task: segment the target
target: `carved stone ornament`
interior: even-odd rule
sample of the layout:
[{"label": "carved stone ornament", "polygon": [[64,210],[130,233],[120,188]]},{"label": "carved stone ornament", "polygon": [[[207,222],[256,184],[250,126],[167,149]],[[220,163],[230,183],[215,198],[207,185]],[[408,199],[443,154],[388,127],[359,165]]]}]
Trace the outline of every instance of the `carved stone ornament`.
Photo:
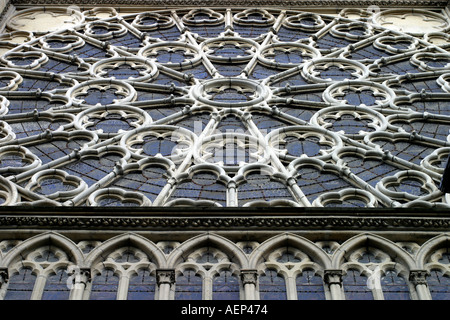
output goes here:
[{"label": "carved stone ornament", "polygon": [[156,277],[157,285],[159,286],[162,284],[168,284],[173,285],[175,282],[175,270],[171,269],[158,269],[160,270],[156,270]]}]

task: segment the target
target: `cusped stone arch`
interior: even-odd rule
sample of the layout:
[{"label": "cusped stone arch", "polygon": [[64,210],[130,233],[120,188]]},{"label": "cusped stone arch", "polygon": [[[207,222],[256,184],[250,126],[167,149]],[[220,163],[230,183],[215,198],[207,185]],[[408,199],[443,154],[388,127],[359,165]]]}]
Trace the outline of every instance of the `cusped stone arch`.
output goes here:
[{"label": "cusped stone arch", "polygon": [[326,278],[326,270],[331,266],[331,261],[329,257],[320,247],[303,237],[288,233],[284,233],[269,239],[264,242],[251,253],[250,258],[250,268],[256,270],[258,275],[257,294],[261,300],[286,299],[291,300],[316,299],[320,300],[330,298],[329,290],[324,285]]},{"label": "cusped stone arch", "polygon": [[340,269],[342,265],[350,254],[354,251],[362,247],[371,247],[381,251],[387,254],[397,262],[400,262],[407,270],[413,270],[417,268],[415,260],[410,254],[393,242],[385,238],[378,235],[368,233],[364,233],[355,236],[349,239],[340,246],[334,253],[332,257],[332,269]]},{"label": "cusped stone arch", "polygon": [[323,269],[327,269],[331,268],[331,262],[330,258],[318,245],[303,237],[289,233],[284,233],[273,237],[265,241],[252,252],[249,258],[249,268],[256,270],[260,261],[265,259],[264,257],[280,247],[288,245],[299,249],[306,254],[317,264]]},{"label": "cusped stone arch", "polygon": [[129,232],[131,233],[125,233],[112,238],[104,242],[99,246],[94,249],[87,255],[86,260],[85,267],[92,267],[99,259],[107,257],[110,254],[115,250],[119,249],[125,246],[135,247],[145,253],[148,257],[152,259],[157,268],[166,268],[167,264],[165,255],[158,246],[151,241],[137,234]]},{"label": "cusped stone arch", "polygon": [[72,263],[78,266],[84,266],[84,256],[81,250],[73,241],[66,237],[58,233],[52,232],[47,232],[42,234],[32,237],[22,242],[12,249],[6,254],[1,262],[0,266],[4,267],[8,267],[18,259],[25,255],[23,253],[31,252],[36,249],[50,244],[55,247],[65,252],[68,258],[70,257]]},{"label": "cusped stone arch", "polygon": [[436,251],[441,249],[445,247],[450,247],[450,233],[445,233],[430,239],[423,244],[420,248],[416,254],[417,269],[425,269],[430,256],[437,252]]},{"label": "cusped stone arch", "polygon": [[244,252],[233,242],[219,235],[207,232],[209,233],[196,236],[184,242],[179,246],[173,250],[167,260],[167,266],[170,268],[174,268],[188,255],[198,249],[204,247],[211,246],[220,250],[228,256],[230,260],[232,260],[242,269],[248,269],[248,260]]}]

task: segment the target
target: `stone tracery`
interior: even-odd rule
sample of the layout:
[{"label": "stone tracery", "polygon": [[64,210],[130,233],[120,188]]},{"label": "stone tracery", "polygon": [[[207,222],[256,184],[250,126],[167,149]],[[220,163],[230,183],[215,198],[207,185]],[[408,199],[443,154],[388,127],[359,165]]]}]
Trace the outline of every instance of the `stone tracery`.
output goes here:
[{"label": "stone tracery", "polygon": [[[391,10],[375,13],[342,11],[339,17],[296,11],[252,9],[244,10],[218,9],[167,10],[124,15],[106,8],[73,13],[54,11],[52,20],[68,15],[72,17],[60,31],[25,33],[19,22],[40,18],[40,9],[24,11],[12,18],[8,26],[11,32],[3,36],[2,49],[9,50],[1,56],[0,83],[2,135],[0,141],[0,171],[9,182],[1,193],[7,205],[37,201],[55,205],[118,205],[163,206],[169,204],[192,205],[186,182],[198,185],[193,176],[215,172],[225,192],[209,191],[194,197],[196,201],[216,206],[262,205],[262,201],[275,205],[324,206],[448,206],[448,199],[437,190],[448,150],[449,111],[444,102],[449,99],[447,43],[443,34],[449,28],[436,13],[404,14],[409,19],[427,19],[431,32],[419,33],[393,28],[396,12]],[[140,191],[132,196],[128,173],[145,170],[144,160],[159,168],[171,168],[159,177],[140,181]],[[272,189],[265,195],[258,190],[254,180],[249,173],[266,175]],[[353,167],[354,161],[367,155],[380,165],[374,170]],[[69,143],[76,137],[82,140],[68,154],[58,150],[57,141]],[[53,192],[42,190],[51,183],[45,179],[50,172],[58,173]],[[32,128],[27,119],[39,119],[41,128]],[[15,43],[12,38],[25,36],[29,42]],[[68,188],[82,188],[83,192],[67,192]],[[94,170],[96,162],[106,166],[101,170]],[[52,149],[54,157],[44,157]],[[57,148],[46,149],[45,142]],[[317,177],[314,170],[325,173]],[[364,177],[371,170],[369,181]]]}]

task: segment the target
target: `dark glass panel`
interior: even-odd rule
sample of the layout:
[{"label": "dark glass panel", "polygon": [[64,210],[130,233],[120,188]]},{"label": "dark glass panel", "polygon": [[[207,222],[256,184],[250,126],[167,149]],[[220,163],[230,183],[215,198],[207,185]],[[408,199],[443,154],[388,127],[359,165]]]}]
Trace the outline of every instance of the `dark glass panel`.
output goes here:
[{"label": "dark glass panel", "polygon": [[305,270],[299,275],[298,275],[296,279],[297,295],[298,300],[325,300],[325,295],[322,278],[315,274],[313,270]]},{"label": "dark glass panel", "polygon": [[130,300],[155,300],[156,278],[152,275],[151,275],[149,271],[144,269],[140,269],[137,273],[130,278],[127,299]]},{"label": "dark glass panel", "polygon": [[43,291],[42,300],[68,300],[70,293],[70,288],[68,285],[68,280],[69,276],[65,270],[59,270],[56,274],[50,275],[48,277]]},{"label": "dark glass panel", "polygon": [[113,270],[109,269],[104,269],[101,274],[95,276],[92,282],[92,286],[91,291],[90,300],[116,300],[117,291],[119,283],[119,277],[115,275]]},{"label": "dark glass panel", "polygon": [[18,273],[13,274],[8,281],[8,286],[4,300],[29,300],[31,297],[36,279],[36,275],[32,273],[31,268],[24,267],[20,269]]},{"label": "dark glass panel", "polygon": [[385,301],[386,300],[410,300],[410,297],[408,285],[404,278],[400,276],[393,270],[387,270],[382,278],[381,276],[381,285]]},{"label": "dark glass panel", "polygon": [[239,292],[239,281],[238,277],[234,275],[229,271],[225,270],[226,271],[221,271],[218,275],[214,277],[213,282],[213,295],[212,300],[239,300],[240,295]]},{"label": "dark glass panel", "polygon": [[373,295],[371,291],[368,286],[368,278],[363,275],[362,276],[358,270],[349,269],[346,274],[343,278],[343,284],[346,300],[373,300]]},{"label": "dark glass panel", "polygon": [[267,270],[264,274],[259,277],[259,284],[260,300],[286,300],[287,298],[285,279],[274,270]]},{"label": "dark glass panel", "polygon": [[182,275],[178,276],[176,280],[175,295],[175,300],[202,300],[202,280],[201,276],[196,274],[194,270],[189,269],[184,271]]}]

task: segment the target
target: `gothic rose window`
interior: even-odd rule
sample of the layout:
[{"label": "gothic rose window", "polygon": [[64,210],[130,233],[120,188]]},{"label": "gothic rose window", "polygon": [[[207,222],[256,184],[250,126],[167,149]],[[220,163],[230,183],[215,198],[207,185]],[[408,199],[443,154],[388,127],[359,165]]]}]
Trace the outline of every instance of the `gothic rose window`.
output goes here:
[{"label": "gothic rose window", "polygon": [[[443,14],[424,10],[368,12],[362,9],[344,10],[334,16],[295,10],[218,8],[184,9],[118,14],[113,7],[84,11],[74,6],[71,12],[55,8],[51,16],[42,14],[43,8],[33,8],[19,11],[9,19],[0,46],[0,205],[89,206],[187,206],[244,207],[251,206],[354,207],[447,207],[450,199],[438,189],[449,154],[450,104],[449,42],[446,34],[450,28]],[[422,31],[405,22],[423,20]],[[52,23],[40,24],[45,15]]]}]

